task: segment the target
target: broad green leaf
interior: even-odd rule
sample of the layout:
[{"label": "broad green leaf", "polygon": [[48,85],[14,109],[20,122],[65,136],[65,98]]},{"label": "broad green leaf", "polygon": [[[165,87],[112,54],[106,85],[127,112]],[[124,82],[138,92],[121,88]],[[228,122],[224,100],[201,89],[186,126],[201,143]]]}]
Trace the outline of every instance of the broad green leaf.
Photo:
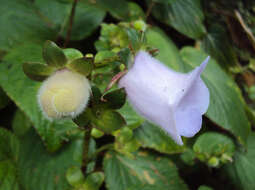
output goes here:
[{"label": "broad green leaf", "polygon": [[29,44],[27,44],[16,48],[5,57],[5,62],[0,63],[0,85],[7,94],[16,104],[27,116],[31,121],[33,125],[41,137],[45,142],[49,150],[53,151],[60,147],[62,141],[68,138],[68,133],[77,127],[71,120],[63,120],[51,122],[45,119],[38,107],[37,100],[37,92],[41,84],[33,81],[26,77],[22,70],[22,63],[29,61],[41,62],[42,60],[41,54],[42,50],[40,46]]},{"label": "broad green leaf", "polygon": [[99,190],[99,189],[102,184],[104,180],[104,173],[102,172],[95,172],[90,174],[89,174],[86,179],[84,184],[81,186],[85,189],[83,190]]},{"label": "broad green leaf", "polygon": [[8,190],[10,189],[15,190],[19,190],[19,185],[17,173],[16,163],[18,159],[19,153],[19,142],[16,136],[14,135],[10,132],[5,129],[1,128],[0,129],[0,189],[3,190]]},{"label": "broad green leaf", "polygon": [[[241,144],[245,144],[250,131],[250,125],[244,110],[243,99],[240,91],[238,87],[235,83],[221,68],[212,58],[207,65],[206,69],[203,71],[202,76],[203,81],[204,81],[209,89],[210,93],[210,103],[209,108],[206,114],[209,118],[211,120],[220,126],[232,133],[238,140]],[[188,70],[192,70],[189,68],[194,68],[202,63],[206,59],[207,55],[201,51],[195,49],[190,47],[186,47],[181,50],[181,55],[183,59],[187,65]]]},{"label": "broad green leaf", "polygon": [[80,168],[76,166],[69,168],[68,169],[66,173],[66,178],[69,184],[75,187],[77,187],[81,185],[85,179],[85,178]]},{"label": "broad green leaf", "polygon": [[213,159],[218,160],[219,163],[222,162],[222,163],[231,162],[235,151],[235,145],[231,138],[222,134],[214,132],[206,132],[199,136],[193,146],[193,149],[198,159],[204,162],[208,162],[209,166]]},{"label": "broad green leaf", "polygon": [[161,22],[165,23],[170,26],[171,26],[181,33],[188,36],[189,37],[195,39],[197,39],[203,36],[206,32],[206,30],[203,24],[204,16],[202,9],[201,10],[200,0],[177,0],[168,4],[155,4],[153,7],[152,12],[155,17]]},{"label": "broad green leaf", "polygon": [[[71,36],[71,40],[80,40],[85,38],[89,36],[102,22],[105,16],[105,11],[101,9],[89,4],[90,3],[84,3],[81,1],[79,1],[77,6],[75,15],[72,28]],[[63,28],[64,28],[64,31],[60,34],[64,37],[66,37],[66,32],[69,24],[67,21],[66,24]],[[68,16],[70,13],[69,11]]]},{"label": "broad green leaf", "polygon": [[180,146],[176,144],[166,132],[165,132],[160,128],[146,121],[141,126],[134,130],[134,135],[137,140],[141,143],[142,147],[155,149],[156,150],[162,153],[169,153],[167,154],[179,153],[183,152],[186,148],[185,146]]},{"label": "broad green leaf", "polygon": [[12,121],[12,128],[14,132],[15,135],[19,137],[23,136],[29,129],[31,126],[32,128],[32,124],[31,122],[23,112],[19,109],[18,108],[14,115],[14,117]]},{"label": "broad green leaf", "polygon": [[[176,190],[183,189],[183,190],[187,189],[187,187],[179,176],[177,169],[173,162],[169,159],[165,157],[161,157],[150,154],[146,152],[139,152],[135,154],[133,159],[124,156],[118,153],[110,151],[105,155],[103,165],[106,178],[106,186],[111,190],[125,190],[133,186],[151,185],[155,187],[154,189],[161,190],[167,189]],[[158,188],[163,187],[165,188]]]},{"label": "broad green leaf", "polygon": [[9,131],[3,128],[0,128],[0,162],[6,160],[10,160],[14,162],[17,161],[19,153],[19,142],[16,136]]},{"label": "broad green leaf", "polygon": [[128,6],[129,16],[125,18],[125,20],[132,21],[134,21],[140,19],[145,20],[145,16],[146,17],[144,12],[142,8],[137,4],[134,2],[128,2]]},{"label": "broad green leaf", "polygon": [[234,163],[230,164],[227,165],[226,170],[228,172],[231,182],[237,186],[235,187],[241,188],[239,189],[251,190],[255,189],[255,180],[254,182],[255,174],[255,134],[254,132],[250,134],[250,135],[247,142],[247,151],[237,152],[234,158]]},{"label": "broad green leaf", "polygon": [[[88,3],[86,3],[79,1],[77,5],[74,19],[73,23],[71,36],[71,40],[80,40],[85,38],[89,36],[101,23],[105,15],[105,11],[93,6]],[[35,0],[34,5],[39,8],[40,13],[43,17],[54,30],[64,38],[66,38],[66,32],[69,25],[69,17],[71,12],[72,2],[74,1],[70,1],[70,3],[63,3],[56,0]]]},{"label": "broad green leaf", "polygon": [[119,1],[113,0],[97,0],[95,1],[85,0],[80,1],[83,2],[89,3],[94,6],[108,12],[113,16],[118,19],[124,19],[128,17],[128,4],[126,0],[117,0]]},{"label": "broad green leaf", "polygon": [[214,57],[223,67],[229,65],[234,65],[238,62],[237,57],[232,46],[231,45],[226,32],[225,32],[223,27],[217,25],[213,25],[209,30],[207,34],[204,37],[202,41],[202,46],[203,50]]},{"label": "broad green leaf", "polygon": [[20,189],[19,180],[18,182],[17,168],[16,168],[14,163],[9,160],[4,160],[6,161],[0,161],[0,189],[3,190],[18,190]]},{"label": "broad green leaf", "polygon": [[158,55],[155,57],[159,60],[166,65],[178,71],[182,71],[184,66],[183,67],[183,63],[179,54],[179,52],[175,44],[168,38],[166,34],[162,33],[164,32],[158,28],[151,28],[146,31],[146,34],[147,44],[153,47],[158,49],[159,51]]},{"label": "broad green leaf", "polygon": [[22,139],[22,142],[20,146],[20,156],[18,162],[18,175],[24,189],[29,190],[61,190],[70,188],[65,176],[68,168],[75,166],[80,167],[81,163],[76,161],[75,156],[75,152],[82,152],[82,148],[78,145],[80,144],[79,139],[72,142],[64,145],[61,149],[54,153],[48,153],[43,144],[38,136],[32,128]]},{"label": "broad green leaf", "polygon": [[48,66],[45,64],[39,63],[35,63],[27,62],[23,64],[23,70],[24,72],[30,79],[38,81],[43,81],[45,79],[55,71],[55,68],[53,67]]},{"label": "broad green leaf", "polygon": [[50,39],[54,38],[55,34],[51,28],[45,20],[40,17],[40,14],[37,14],[37,9],[32,4],[32,3],[26,0],[0,0],[0,35],[0,49],[5,50],[9,50],[16,45],[27,41],[34,42],[42,42],[46,40],[46,39]]},{"label": "broad green leaf", "polygon": [[57,46],[54,42],[48,40],[44,43],[43,52],[43,58],[48,65],[54,67],[60,68],[64,66],[67,62],[67,59],[62,49]]}]

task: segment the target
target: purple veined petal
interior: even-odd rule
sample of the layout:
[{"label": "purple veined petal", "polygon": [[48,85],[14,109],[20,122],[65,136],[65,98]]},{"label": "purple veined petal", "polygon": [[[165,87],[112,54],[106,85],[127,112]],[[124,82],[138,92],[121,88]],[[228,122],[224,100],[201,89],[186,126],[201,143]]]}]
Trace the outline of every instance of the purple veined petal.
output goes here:
[{"label": "purple veined petal", "polygon": [[156,124],[166,131],[176,142],[178,144],[183,145],[181,136],[191,137],[200,130],[202,121],[202,114],[207,110],[209,103],[209,91],[203,82],[200,78],[200,74],[204,69],[209,59],[209,57],[198,67],[189,73],[179,73],[172,70],[161,63],[152,57],[147,52],[140,51],[135,58],[134,64],[129,70],[127,74],[119,80],[119,86],[125,88],[128,99],[137,112],[148,120]]},{"label": "purple veined petal", "polygon": [[199,132],[202,126],[202,116],[199,110],[191,107],[192,108],[181,110],[183,109],[177,109],[175,113],[175,120],[177,128],[179,135],[187,137],[192,137],[197,133]]}]

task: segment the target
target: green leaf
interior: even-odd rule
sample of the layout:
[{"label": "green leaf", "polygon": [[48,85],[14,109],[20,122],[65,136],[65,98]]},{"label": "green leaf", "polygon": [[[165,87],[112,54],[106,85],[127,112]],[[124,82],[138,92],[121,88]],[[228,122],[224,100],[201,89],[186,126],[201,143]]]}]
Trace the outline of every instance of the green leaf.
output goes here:
[{"label": "green leaf", "polygon": [[14,162],[17,161],[19,153],[19,142],[16,136],[14,135],[10,132],[3,128],[0,128],[0,162],[5,160],[9,160]]},{"label": "green leaf", "polygon": [[95,59],[95,61],[94,61],[97,66],[99,66],[104,65],[117,59],[118,58],[114,52],[105,50],[106,51],[100,51],[96,54]]},{"label": "green leaf", "polygon": [[84,57],[82,53],[78,50],[73,48],[65,48],[67,49],[63,49],[63,51],[68,60],[68,62],[70,62],[76,59],[78,59]]},{"label": "green leaf", "polygon": [[18,180],[17,171],[14,164],[10,160],[0,161],[0,189],[3,190],[19,190],[20,188]]},{"label": "green leaf", "polygon": [[137,4],[133,2],[128,2],[128,6],[129,16],[123,19],[130,21],[135,21],[139,19],[145,20],[145,16],[146,17],[144,12],[142,8]]},{"label": "green leaf", "polygon": [[[210,93],[210,103],[209,108],[206,114],[209,118],[211,120],[220,126],[232,133],[238,140],[241,144],[245,144],[250,131],[250,125],[244,110],[243,99],[240,91],[238,87],[235,83],[221,68],[212,58],[208,63],[206,68],[202,74],[202,78],[205,83],[209,89]],[[207,55],[201,51],[195,49],[190,47],[186,47],[181,50],[181,55],[183,59],[187,65],[187,68],[190,67],[194,68],[202,63],[206,59]]]},{"label": "green leaf", "polygon": [[206,32],[206,30],[203,24],[204,16],[202,9],[201,10],[200,0],[177,0],[168,4],[155,4],[152,10],[153,15],[161,22],[165,23],[170,26],[171,26],[181,33],[193,39],[197,39],[203,36]]},{"label": "green leaf", "polygon": [[156,58],[166,65],[178,71],[182,71],[184,66],[180,56],[177,48],[173,42],[168,38],[166,34],[162,33],[164,32],[158,28],[151,28],[147,30],[146,33],[147,44],[156,48],[160,51],[156,57]]},{"label": "green leaf", "polygon": [[[188,189],[181,178],[179,177],[177,169],[173,162],[169,159],[165,157],[161,157],[152,155],[146,152],[139,152],[135,154],[133,159],[124,156],[118,153],[110,151],[105,155],[103,165],[106,178],[106,184],[108,189],[115,190],[127,190],[130,186],[134,186],[150,185],[155,187],[154,189],[162,190],[167,189],[175,190],[184,189],[182,190]],[[165,188],[158,188],[163,187]]]},{"label": "green leaf", "polygon": [[[75,15],[73,23],[71,36],[71,40],[80,40],[85,38],[89,36],[101,23],[105,15],[105,11],[90,4],[79,1],[76,8]],[[66,38],[66,32],[69,26],[69,18],[71,11],[73,1],[70,1],[70,3],[63,3],[56,0],[35,0],[34,4],[39,10],[41,15],[56,32],[56,34],[61,34],[62,38]]]},{"label": "green leaf", "polygon": [[65,176],[67,169],[73,166],[81,167],[81,162],[77,162],[75,158],[75,152],[82,152],[82,148],[78,145],[81,144],[79,139],[72,142],[63,146],[63,148],[54,153],[48,153],[40,139],[32,128],[26,135],[27,136],[22,137],[22,142],[20,148],[20,156],[18,161],[18,165],[19,177],[21,182],[24,189],[29,190],[61,190],[70,188]]},{"label": "green leaf", "polygon": [[184,152],[186,148],[185,146],[180,146],[175,143],[163,130],[156,126],[146,121],[141,126],[134,130],[134,135],[137,140],[141,143],[142,147],[155,149],[156,150],[162,153],[166,153],[171,154]]},{"label": "green leaf", "polygon": [[213,190],[213,188],[203,185],[201,186],[199,186],[198,190]]},{"label": "green leaf", "polygon": [[19,109],[18,108],[14,115],[14,117],[12,121],[12,128],[14,132],[14,134],[18,136],[19,137],[20,137],[26,134],[26,133],[30,128],[32,125],[32,124],[25,114]]},{"label": "green leaf", "polygon": [[14,0],[8,1],[4,0],[0,0],[0,5],[1,3],[0,10],[1,14],[0,19],[0,49],[8,51],[17,45],[23,43],[27,41],[34,42],[39,42],[39,43],[43,42],[47,39],[54,39],[55,35],[52,29],[47,25],[48,23],[37,14],[38,10],[34,7],[32,3],[26,0]]},{"label": "green leaf", "polygon": [[37,92],[40,86],[40,83],[32,81],[25,76],[22,70],[22,63],[29,61],[42,62],[41,51],[41,47],[37,45],[28,44],[16,48],[5,57],[5,61],[9,61],[0,63],[0,85],[7,94],[16,104],[27,116],[31,121],[33,125],[39,134],[45,142],[49,150],[53,151],[57,149],[61,146],[61,142],[65,139],[68,139],[68,133],[77,128],[77,126],[70,120],[63,120],[51,122],[45,119],[43,115],[39,109],[37,102]]},{"label": "green leaf", "polygon": [[124,88],[119,88],[121,89],[114,90],[104,95],[103,98],[106,102],[107,106],[112,109],[119,109],[125,104],[126,100],[126,94]]},{"label": "green leaf", "polygon": [[202,47],[204,51],[211,55],[221,64],[224,64],[221,66],[234,65],[238,62],[237,57],[232,46],[231,45],[226,32],[225,32],[223,27],[217,25],[213,25],[213,26],[209,28],[209,32],[205,35],[202,41]]},{"label": "green leaf", "polygon": [[83,190],[98,190],[102,184],[104,180],[104,176],[103,172],[96,172],[89,174],[86,179],[84,184],[81,186],[85,189]]},{"label": "green leaf", "polygon": [[[105,11],[87,3],[82,3],[84,2],[80,1],[77,6],[73,23],[71,36],[71,40],[79,40],[83,39],[87,37],[98,27],[99,27],[103,20],[105,16]],[[66,37],[66,32],[69,24],[67,21],[65,26],[64,27],[64,31],[60,34],[64,37]],[[69,12],[68,16],[71,13]]]},{"label": "green leaf", "polygon": [[72,71],[74,71],[83,75],[86,76],[90,75],[92,71],[93,67],[92,63],[90,59],[86,59],[85,57],[77,59],[76,59],[66,65],[66,67]]},{"label": "green leaf", "polygon": [[87,2],[94,6],[99,8],[105,11],[107,11],[113,16],[118,19],[124,19],[128,17],[128,4],[126,0],[117,0],[119,1],[113,0],[98,0],[94,1],[86,0],[81,1],[83,2]]},{"label": "green leaf", "polygon": [[55,68],[53,67],[51,67],[41,63],[35,63],[27,62],[23,64],[23,70],[24,72],[30,79],[38,81],[43,81],[45,79],[55,71]]},{"label": "green leaf", "polygon": [[16,165],[15,165],[18,159],[19,155],[20,146],[19,141],[15,135],[5,129],[1,128],[0,129],[0,189],[2,190],[6,190],[10,189],[14,190],[18,190],[19,188]]},{"label": "green leaf", "polygon": [[124,118],[120,115],[121,114],[115,111],[111,110],[106,109],[108,110],[97,111],[96,116],[93,116],[92,121],[92,122],[96,127],[97,128],[102,131],[106,133],[110,133],[119,129],[125,125],[126,124]]},{"label": "green leaf", "polygon": [[80,168],[76,166],[74,167],[72,167],[68,169],[66,174],[66,178],[69,184],[75,187],[77,187],[81,185],[85,179],[85,178]]},{"label": "green leaf", "polygon": [[130,128],[136,128],[140,126],[144,121],[144,120],[140,115],[136,113],[129,103],[128,104],[127,100],[123,107],[119,110],[118,110],[120,113],[124,118],[127,124]]},{"label": "green leaf", "polygon": [[228,164],[226,168],[225,168],[229,175],[231,182],[237,187],[241,189],[250,190],[251,190],[255,189],[255,183],[254,179],[255,171],[255,134],[254,132],[249,135],[249,137],[247,143],[247,150],[245,151],[240,152],[240,151],[236,153],[233,164]]},{"label": "green leaf", "polygon": [[64,66],[67,62],[67,59],[62,49],[57,46],[54,42],[47,40],[44,45],[43,50],[43,57],[46,62],[49,66],[60,68]]},{"label": "green leaf", "polygon": [[231,162],[235,151],[235,145],[231,138],[219,133],[213,132],[206,132],[199,136],[193,146],[193,149],[198,159],[204,162],[212,163],[213,160],[221,160],[222,163]]}]

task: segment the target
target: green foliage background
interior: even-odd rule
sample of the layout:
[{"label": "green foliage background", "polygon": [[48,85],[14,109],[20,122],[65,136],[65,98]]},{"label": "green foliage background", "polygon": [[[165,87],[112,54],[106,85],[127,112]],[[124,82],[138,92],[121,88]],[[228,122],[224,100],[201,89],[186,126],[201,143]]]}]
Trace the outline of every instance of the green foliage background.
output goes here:
[{"label": "green foliage background", "polygon": [[[0,0],[0,190],[127,190],[180,190],[191,189],[208,190],[212,189],[223,190],[255,190],[255,185],[255,74],[255,2],[251,0],[208,0],[78,0],[76,7],[72,25],[70,23],[73,0]],[[179,72],[187,72],[197,66],[210,54],[211,59],[202,75],[203,79],[210,91],[210,106],[204,117],[202,130],[193,138],[184,140],[184,146],[177,146],[167,134],[135,113],[125,99],[124,90],[116,90],[116,85],[103,97],[108,102],[101,101],[100,97],[112,78],[126,66],[139,49],[145,49],[155,55],[162,63]],[[93,55],[93,68],[87,67],[92,86],[93,97],[86,112],[74,121],[68,119],[51,122],[44,118],[37,104],[37,92],[42,82],[32,80],[25,75],[22,68],[24,63],[40,63],[40,68],[45,68],[44,58],[42,54],[43,46],[46,40],[51,40],[64,50],[65,55],[70,58],[68,47],[78,49],[84,56]],[[87,117],[93,124],[93,130],[81,130],[88,122]],[[84,146],[88,144],[88,152],[84,155]],[[44,77],[49,70],[39,73]],[[69,67],[77,69],[76,64]],[[86,72],[79,68],[78,72]],[[85,157],[86,167],[83,166]]]}]

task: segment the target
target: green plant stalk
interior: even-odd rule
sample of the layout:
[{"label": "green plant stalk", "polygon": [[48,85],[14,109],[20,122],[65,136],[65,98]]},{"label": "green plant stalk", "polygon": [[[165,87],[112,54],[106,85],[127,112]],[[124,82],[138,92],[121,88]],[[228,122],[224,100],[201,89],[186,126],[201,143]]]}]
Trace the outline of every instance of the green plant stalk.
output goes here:
[{"label": "green plant stalk", "polygon": [[67,32],[65,41],[64,46],[66,48],[70,40],[71,36],[72,28],[75,14],[76,6],[77,6],[78,0],[73,0],[72,8],[69,19],[69,23]]},{"label": "green plant stalk", "polygon": [[90,124],[86,126],[87,127],[82,129],[85,131],[83,142],[83,149],[82,160],[82,164],[81,168],[85,176],[86,174],[87,165],[89,161],[88,155],[89,149],[89,145],[91,136],[91,132],[92,128]]}]

